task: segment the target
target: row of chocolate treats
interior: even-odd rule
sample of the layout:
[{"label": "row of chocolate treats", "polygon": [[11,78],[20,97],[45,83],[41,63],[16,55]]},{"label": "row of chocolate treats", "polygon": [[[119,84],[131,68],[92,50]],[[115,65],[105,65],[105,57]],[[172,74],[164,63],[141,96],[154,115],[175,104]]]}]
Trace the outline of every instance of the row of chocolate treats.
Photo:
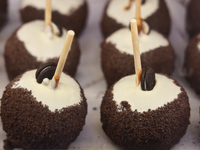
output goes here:
[{"label": "row of chocolate treats", "polygon": [[[151,34],[148,24],[142,20],[138,14],[138,27],[134,19],[131,23],[131,32],[133,37],[126,40],[128,42],[133,40],[134,55],[136,75],[127,76],[119,81],[108,89],[103,99],[101,107],[101,120],[103,124],[103,129],[108,136],[118,145],[125,149],[169,149],[178,142],[185,133],[189,123],[190,109],[187,95],[182,86],[170,77],[160,74],[155,74],[153,69],[146,69],[141,67],[137,27],[139,30],[139,36],[143,33],[145,37]],[[2,99],[1,112],[3,127],[7,134],[6,146],[13,148],[67,148],[71,142],[73,142],[82,130],[87,112],[87,105],[83,90],[76,81],[69,76],[63,73],[57,88],[54,88],[56,73],[56,64],[51,62],[40,66],[38,70],[33,70],[22,73],[11,81],[4,92]],[[36,47],[33,51],[28,53],[34,53],[35,49],[44,54],[34,57],[39,60],[48,59],[49,51],[52,51],[52,45],[48,42],[54,40],[59,43],[55,48],[60,54],[63,44],[57,38],[65,37],[68,35],[66,30],[60,28],[46,18],[52,18],[47,16],[44,21],[35,21],[25,24],[12,35],[10,42],[17,41],[15,47],[22,48],[21,44],[26,43],[31,47]],[[72,50],[73,44],[67,58],[77,59],[73,55],[69,56]],[[141,1],[137,0],[138,8],[140,10]],[[48,43],[49,47],[44,47],[42,43]],[[29,48],[23,48],[23,52],[17,55],[23,56],[24,50]],[[120,35],[119,39],[127,37]],[[10,54],[16,55],[13,50]],[[29,38],[30,30],[32,35]],[[40,47],[45,48],[44,52]],[[133,63],[132,70],[135,68]],[[62,52],[60,59],[63,57]],[[33,41],[37,42],[29,44]],[[19,60],[15,60],[16,64]],[[135,82],[136,78],[138,82]]]},{"label": "row of chocolate treats", "polygon": [[[79,35],[83,29],[85,25],[88,12],[88,6],[87,1],[83,0],[78,0],[72,1],[66,0],[62,1],[58,1],[53,0],[53,14],[52,12],[53,18],[53,22],[61,25],[65,28],[74,30],[76,33],[76,35]],[[124,27],[128,26],[130,19],[135,16],[135,9],[134,4],[135,6],[134,0],[109,0],[103,14],[101,23],[103,35],[106,37],[118,29]],[[169,11],[166,4],[165,0],[155,0],[151,1],[147,0],[142,1],[141,13],[142,17],[151,27],[151,28],[156,30],[166,36],[168,36],[170,32],[171,21]],[[23,0],[21,6],[20,12],[22,21],[25,23],[33,20],[40,19],[44,19],[45,0],[37,1],[27,0]],[[187,30],[190,36],[191,37],[197,34],[200,30],[199,24],[200,24],[199,14],[200,14],[198,7],[200,2],[197,0],[191,0],[188,6],[187,17]],[[6,20],[7,16],[8,0],[1,0],[0,4],[0,28]]]},{"label": "row of chocolate treats", "polygon": [[[73,31],[68,31],[67,37],[57,67],[54,62],[44,64],[36,70],[27,71],[17,77],[9,83],[2,97],[1,106],[1,117],[3,126],[3,130],[7,133],[4,147],[5,149],[22,148],[26,149],[45,148],[57,149],[66,148],[77,138],[85,123],[85,119],[87,112],[87,102],[82,88],[73,78],[66,74],[62,73],[68,52],[70,47],[68,34],[74,35]],[[134,53],[136,75],[130,75],[121,79],[108,89],[103,99],[101,106],[101,120],[103,124],[103,129],[108,136],[115,143],[124,149],[136,149],[141,150],[145,149],[164,150],[168,150],[177,143],[185,133],[189,124],[190,108],[187,94],[181,85],[170,77],[162,74],[155,74],[153,68],[141,69],[141,65],[138,38],[138,28],[136,20],[132,19],[131,24],[132,38]],[[61,67],[63,69],[56,69]]]},{"label": "row of chocolate treats", "polygon": [[[135,14],[135,4],[134,0],[110,0],[107,5],[103,14],[101,22],[102,33],[106,37],[108,37],[102,45],[102,66],[108,86],[112,85],[116,81],[128,74],[134,73],[134,70],[128,68],[134,63],[130,56],[132,52],[130,48],[131,43],[125,43],[124,40],[116,39],[116,37],[122,34],[124,37],[131,37],[124,34],[128,34],[128,28],[129,21]],[[140,36],[141,42],[142,63],[144,67],[150,64],[154,67],[156,72],[171,75],[174,69],[175,55],[171,45],[167,39],[170,32],[171,20],[167,6],[164,0],[143,0],[141,7],[141,16],[149,25],[152,30],[148,36],[143,34]],[[45,0],[41,1],[23,0],[20,11],[21,17],[23,22],[28,22],[36,19],[37,21],[25,24],[12,35],[8,41],[5,48],[5,58],[6,66],[9,78],[11,80],[28,69],[38,68],[43,62],[53,61],[51,60],[58,61],[59,52],[56,54],[52,52],[47,56],[42,56],[45,52],[41,54],[34,50],[37,49],[41,52],[42,46],[37,47],[36,43],[40,42],[41,37],[31,43],[22,29],[25,28],[29,28],[32,26],[39,26],[39,19],[44,19]],[[68,2],[67,0],[56,2],[58,1],[53,0],[52,15],[53,22],[59,27],[60,25],[67,29],[71,29],[75,31],[78,36],[85,26],[87,17],[88,10],[87,1],[81,0],[72,1]],[[194,59],[193,55],[198,58],[198,37],[197,35],[189,45],[185,57],[185,65],[184,63],[186,77],[194,88],[199,94],[200,90],[198,85],[200,82],[196,76],[199,76],[198,70],[198,59]],[[198,0],[193,0],[188,4],[187,27],[188,32],[191,37],[199,32],[200,28],[198,16]],[[78,43],[75,39],[74,50],[69,53],[76,58],[68,57],[73,59],[66,62],[67,67],[66,71],[74,77],[79,60],[80,54]],[[1,6],[4,13],[1,17],[1,23],[6,20],[6,13],[7,1],[3,0]],[[22,50],[16,55],[16,50],[19,46]],[[110,69],[110,66],[119,66],[119,69]],[[51,43],[53,45],[52,50],[57,47],[52,40]],[[114,52],[114,56],[108,54],[112,51]],[[156,55],[158,55],[157,59],[151,59]],[[194,47],[196,49],[195,54],[189,51],[194,51]],[[123,67],[124,63],[127,65],[126,69]],[[59,37],[61,44],[63,41]],[[16,42],[11,42],[14,38]],[[24,58],[20,57],[24,55],[26,56]],[[164,69],[160,66],[166,66]],[[146,38],[152,39],[147,41]],[[116,56],[115,60],[111,59]],[[112,74],[116,74],[113,78]],[[24,63],[26,62],[32,62],[30,63]],[[60,45],[59,42],[56,44]],[[108,36],[112,34],[109,38]]]},{"label": "row of chocolate treats", "polygon": [[[52,0],[53,6],[52,10],[53,22],[61,25],[65,28],[74,30],[76,33],[76,35],[79,35],[85,26],[88,12],[88,6],[87,1],[83,0],[79,0],[71,1],[67,0],[59,1]],[[109,0],[103,14],[101,23],[103,35],[106,37],[112,33],[120,28],[128,26],[129,20],[135,16],[135,4],[134,0]],[[156,30],[164,35],[168,37],[170,32],[171,21],[169,11],[166,4],[165,0],[142,0],[141,13],[142,17],[151,27],[151,28]],[[33,20],[40,19],[44,19],[45,0],[37,1],[27,0],[23,0],[21,6],[20,12],[22,21],[25,23]],[[187,20],[187,31],[191,37],[200,32],[199,24],[200,24],[198,4],[199,4],[199,0],[191,0],[188,7]],[[7,10],[8,0],[1,0],[0,4],[0,22],[2,26],[5,21],[7,17]]]}]

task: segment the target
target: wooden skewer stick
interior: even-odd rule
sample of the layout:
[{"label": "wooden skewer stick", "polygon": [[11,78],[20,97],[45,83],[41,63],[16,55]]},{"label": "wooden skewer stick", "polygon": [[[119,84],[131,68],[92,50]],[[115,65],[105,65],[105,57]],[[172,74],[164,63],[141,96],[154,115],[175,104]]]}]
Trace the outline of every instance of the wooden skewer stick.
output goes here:
[{"label": "wooden skewer stick", "polygon": [[136,16],[137,24],[138,32],[139,34],[142,29],[142,25],[141,12],[141,0],[136,0]]},{"label": "wooden skewer stick", "polygon": [[127,6],[126,5],[125,10],[129,10],[131,7],[133,0],[129,0],[129,2]]},{"label": "wooden skewer stick", "polygon": [[46,0],[46,4],[45,13],[45,27],[50,26],[51,26],[52,15],[51,8],[51,0]]},{"label": "wooden skewer stick", "polygon": [[59,60],[54,76],[55,82],[56,80],[55,88],[57,87],[59,82],[60,78],[62,72],[67,58],[72,42],[75,34],[74,31],[70,30],[69,30],[67,34],[67,36],[62,50]]},{"label": "wooden skewer stick", "polygon": [[141,79],[142,68],[141,65],[141,61],[140,54],[139,45],[138,34],[137,23],[136,19],[131,19],[131,23],[130,21],[131,27],[132,42],[133,46],[134,58],[136,77],[136,81],[137,87],[140,83]]}]

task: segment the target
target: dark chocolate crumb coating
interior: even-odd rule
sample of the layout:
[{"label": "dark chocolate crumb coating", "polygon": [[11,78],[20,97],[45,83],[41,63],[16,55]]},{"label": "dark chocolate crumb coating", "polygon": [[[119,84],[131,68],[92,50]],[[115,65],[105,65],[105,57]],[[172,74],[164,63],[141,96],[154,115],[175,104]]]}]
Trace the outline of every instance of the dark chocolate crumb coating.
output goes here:
[{"label": "dark chocolate crumb coating", "polygon": [[199,34],[192,38],[192,39],[188,45],[185,52],[184,68],[185,74],[187,76],[185,76],[187,80],[191,86],[196,92],[196,93],[200,94],[200,48],[199,50],[198,45],[200,42],[200,36]]},{"label": "dark chocolate crumb coating", "polygon": [[[134,60],[134,59],[133,55],[122,53],[118,50],[116,48],[113,44],[109,43],[107,43],[104,41],[101,45],[102,50],[101,55],[101,64],[104,75],[105,78],[108,86],[109,87],[117,81],[123,77],[135,73]],[[156,73],[163,73],[169,75],[171,75],[174,69],[175,57],[175,55],[171,45],[169,43],[169,46],[156,48],[155,50],[151,50],[147,52],[141,54],[141,60],[142,68],[149,66],[150,66],[154,69]]]},{"label": "dark chocolate crumb coating", "polygon": [[[88,13],[88,8],[87,1],[84,1],[84,4],[79,8],[75,11],[69,16],[61,14],[57,11],[52,11],[52,20],[60,25],[61,25],[68,30],[74,30],[76,34],[74,35],[76,36],[80,35],[80,34],[84,28],[86,24]],[[44,20],[44,9],[39,9],[39,10],[33,7],[29,6],[22,9],[20,10],[21,18],[24,23],[35,20],[39,19]]]},{"label": "dark chocolate crumb coating", "polygon": [[[55,62],[57,65],[59,58],[57,57],[53,58],[46,61],[45,62],[37,61],[36,57],[31,55],[27,50],[25,47],[24,43],[19,40],[16,34],[17,31],[15,31],[11,37],[10,37],[6,43],[5,48],[4,54],[6,70],[10,81],[20,74],[23,73],[28,70],[35,69],[39,68],[43,63],[51,62]],[[69,75],[74,76],[76,72],[78,66],[81,53],[80,50],[78,42],[76,38],[74,38],[71,49],[68,55],[68,57],[65,64],[64,69],[65,72],[68,72]]]},{"label": "dark chocolate crumb coating", "polygon": [[107,90],[102,102],[101,107],[101,117],[102,127],[107,136],[117,145],[121,146],[125,150],[168,150],[177,143],[179,142],[180,138],[184,135],[189,124],[190,110],[189,102],[188,97],[184,89],[175,81],[174,82],[175,84],[181,87],[181,92],[176,99],[166,105],[162,106],[155,110],[150,110],[147,112],[139,113],[141,112],[133,111],[132,112],[130,104],[126,101],[121,102],[123,107],[122,111],[118,111],[116,103],[113,99],[113,95],[112,90],[113,90],[113,86]]},{"label": "dark chocolate crumb coating", "polygon": [[11,82],[7,86],[2,98],[1,105],[1,116],[3,127],[3,129],[6,133],[7,138],[5,142],[5,146],[9,148],[8,146],[15,148],[32,149],[66,149],[77,137],[82,130],[85,123],[85,119],[87,112],[87,105],[83,90],[80,86],[80,93],[82,99],[79,104],[63,108],[52,113],[45,104],[45,106],[40,102],[37,101],[35,97],[31,95],[31,91],[23,88],[19,88],[13,89],[11,88],[14,82],[19,80],[21,78],[21,74]]},{"label": "dark chocolate crumb coating", "polygon": [[2,28],[5,23],[7,19],[7,18],[8,14],[7,16],[8,6],[8,1],[6,0],[1,0],[0,3],[0,30]]},{"label": "dark chocolate crumb coating", "polygon": [[[153,14],[149,17],[144,20],[147,22],[151,29],[153,29],[161,33],[167,37],[169,36],[171,25],[171,21],[168,9],[164,0],[159,0],[159,9]],[[101,29],[104,37],[107,37],[114,32],[119,29],[125,27],[123,24],[116,22],[116,20],[114,19],[109,17],[106,13],[106,11],[108,7],[110,1],[109,1],[104,11],[101,22]],[[131,17],[130,20],[132,19]]]},{"label": "dark chocolate crumb coating", "polygon": [[200,1],[198,0],[190,0],[190,1],[187,7],[186,20],[186,29],[191,39],[193,37],[200,32]]}]

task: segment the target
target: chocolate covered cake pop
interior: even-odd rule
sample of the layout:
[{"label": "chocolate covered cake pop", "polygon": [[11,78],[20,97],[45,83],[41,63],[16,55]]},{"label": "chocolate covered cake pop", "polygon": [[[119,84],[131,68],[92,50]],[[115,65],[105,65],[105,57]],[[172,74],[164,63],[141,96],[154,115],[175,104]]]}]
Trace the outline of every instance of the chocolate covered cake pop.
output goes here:
[{"label": "chocolate covered cake pop", "polygon": [[84,95],[83,91],[79,84],[73,78],[68,75],[63,73],[60,79],[60,83],[56,89],[52,88],[51,83],[53,81],[43,77],[43,81],[40,85],[35,77],[36,70],[32,70],[20,75],[7,85],[6,89],[4,92],[1,102],[1,117],[3,126],[3,130],[7,133],[6,145],[15,148],[32,149],[36,149],[40,148],[45,149],[65,149],[76,139],[83,127],[85,123],[85,119],[87,112],[87,106],[86,99]]},{"label": "chocolate covered cake pop", "polygon": [[87,112],[87,103],[83,91],[78,82],[68,75],[62,72],[73,40],[74,34],[73,30],[68,32],[57,67],[53,62],[42,65],[37,71],[35,70],[28,71],[17,77],[9,83],[4,92],[1,103],[1,116],[3,127],[7,137],[4,148],[43,149],[66,149],[72,141],[73,142],[77,137],[85,124],[85,119]]},{"label": "chocolate covered cake pop", "polygon": [[102,127],[107,136],[116,144],[125,150],[168,150],[177,143],[179,142],[180,138],[184,135],[189,124],[190,108],[187,94],[181,85],[176,81],[169,77],[162,74],[155,74],[154,69],[152,68],[146,68],[142,70],[141,65],[138,37],[137,22],[133,19],[131,22],[132,39],[135,62],[135,70],[136,74],[127,76],[121,79],[109,88],[106,92],[101,105],[101,117]]},{"label": "chocolate covered cake pop", "polygon": [[0,28],[2,28],[2,27],[6,21],[7,19],[7,11],[8,7],[7,9],[8,5],[7,7],[8,3],[7,0],[1,0],[0,3]]},{"label": "chocolate covered cake pop", "polygon": [[[121,78],[127,75],[133,74],[135,73],[134,68],[134,63],[132,46],[131,37],[131,31],[127,28],[122,28],[115,32],[111,35],[105,39],[101,45],[102,50],[101,55],[101,62],[102,68],[108,87],[110,87],[110,86]],[[148,35],[143,32],[141,32],[139,37],[139,41],[141,57],[142,67],[150,66],[154,68],[156,73],[162,73],[166,74],[171,75],[174,69],[175,58],[175,54],[173,49],[171,45],[167,39],[162,35],[156,31],[155,30],[151,30]]]},{"label": "chocolate covered cake pop", "polygon": [[[135,0],[110,0],[107,5],[104,11],[101,22],[101,26],[103,34],[106,38],[108,36],[117,30],[124,27],[128,27],[130,19],[134,18],[135,16]],[[169,35],[170,31],[171,22],[169,13],[168,9],[164,0],[142,0],[141,9],[141,18],[145,20],[150,26],[153,29],[167,36]],[[130,5],[127,9],[127,5],[129,5],[129,1],[131,1]]]},{"label": "chocolate covered cake pop", "polygon": [[[52,0],[52,16],[53,22],[55,22],[61,25],[68,30],[74,30],[77,36],[81,33],[86,23],[87,16],[88,14],[88,10],[87,1],[85,0]],[[44,19],[45,1],[46,0],[23,0],[22,3],[20,11],[22,21],[25,23],[31,21],[39,19]]]},{"label": "chocolate covered cake pop", "polygon": [[188,45],[185,52],[184,69],[185,76],[187,80],[193,89],[199,94],[200,94],[200,65],[199,67],[200,61],[200,34],[196,34],[198,35],[194,36]]},{"label": "chocolate covered cake pop", "polygon": [[131,75],[127,76],[121,79],[108,89],[103,99],[101,106],[101,117],[102,127],[107,136],[116,144],[123,148],[125,150],[168,150],[174,145],[179,142],[180,138],[184,135],[189,124],[190,110],[187,94],[181,85],[176,81],[164,75],[156,74],[155,77],[156,82],[154,88],[150,91],[143,91],[141,88],[141,84],[137,87],[135,83],[136,75]]},{"label": "chocolate covered cake pop", "polygon": [[[4,55],[6,68],[9,79],[11,80],[20,74],[28,70],[38,68],[41,64],[52,61],[57,63],[67,34],[67,30],[59,27],[52,23],[53,34],[51,38],[45,31],[45,25],[44,21],[40,20],[34,20],[36,21],[29,22],[23,25],[14,32],[11,36],[6,43]],[[80,50],[78,42],[75,38],[74,40],[71,49],[69,53],[69,56],[66,62],[64,70],[70,74],[68,75],[74,76],[76,72],[80,57]]]},{"label": "chocolate covered cake pop", "polygon": [[200,1],[198,0],[190,0],[189,4],[188,2],[186,17],[186,29],[191,39],[193,37],[200,32]]}]

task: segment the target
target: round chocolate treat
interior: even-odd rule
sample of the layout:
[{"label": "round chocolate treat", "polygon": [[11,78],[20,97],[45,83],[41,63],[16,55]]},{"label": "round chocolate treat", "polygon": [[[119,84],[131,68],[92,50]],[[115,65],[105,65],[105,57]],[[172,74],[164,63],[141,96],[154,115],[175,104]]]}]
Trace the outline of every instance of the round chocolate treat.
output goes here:
[{"label": "round chocolate treat", "polygon": [[[133,0],[131,7],[127,10],[126,8],[127,4],[128,6],[129,0],[110,0],[107,5],[104,11],[101,22],[101,28],[104,36],[106,37],[108,36],[117,30],[124,27],[128,27],[130,20],[135,17],[135,0]],[[141,6],[141,17],[148,23],[151,28],[158,31],[166,36],[168,36],[170,32],[171,21],[168,9],[164,0],[146,0]]]},{"label": "round chocolate treat", "polygon": [[35,76],[36,70],[32,70],[24,73],[25,74],[20,75],[8,84],[2,98],[1,103],[1,118],[3,126],[3,129],[6,133],[7,138],[4,147],[30,149],[66,149],[77,137],[82,130],[85,123],[85,119],[87,112],[87,103],[84,94],[83,90],[78,83],[73,78],[66,74],[62,73],[58,86],[55,90],[52,85],[54,80],[50,80],[45,78],[41,84],[37,83]]},{"label": "round chocolate treat", "polygon": [[191,85],[198,94],[200,94],[200,62],[200,34],[199,34],[192,38],[192,39],[188,45],[185,52],[184,68],[185,76],[190,85]]},{"label": "round chocolate treat", "polygon": [[135,80],[136,82],[136,75],[130,75],[123,78],[117,82],[107,90],[103,99],[101,106],[101,117],[102,127],[107,136],[116,144],[123,148],[125,150],[168,150],[177,143],[179,142],[180,138],[184,135],[189,124],[190,108],[187,94],[181,85],[174,80],[167,76],[159,74],[156,74],[156,82],[154,88],[150,91],[144,91],[141,89],[141,85],[137,86]]},{"label": "round chocolate treat", "polygon": [[0,3],[0,28],[2,28],[2,27],[6,21],[7,19],[7,11],[8,7],[7,9],[8,5],[7,7],[8,3],[7,0],[1,0]]},{"label": "round chocolate treat", "polygon": [[[52,0],[52,18],[53,22],[55,22],[61,25],[68,30],[74,30],[77,36],[79,35],[85,26],[87,18],[88,12],[87,0]],[[22,21],[25,23],[31,21],[39,19],[44,20],[44,12],[46,5],[45,0],[23,0],[20,11]]]},{"label": "round chocolate treat", "polygon": [[[36,21],[29,22],[23,25],[13,33],[6,43],[4,55],[5,59],[5,63],[8,76],[10,80],[14,79],[15,77],[24,72],[31,69],[36,69],[44,63],[53,61],[57,64],[60,55],[67,35],[67,31],[63,27],[61,35],[59,28],[53,23],[52,26],[54,33],[51,38],[48,33],[44,32],[44,21],[40,20],[34,20]],[[80,50],[78,42],[75,37],[74,39],[64,68],[64,69],[69,75],[74,76],[76,72],[80,57]]]},{"label": "round chocolate treat", "polygon": [[190,1],[187,7],[186,20],[186,29],[190,37],[191,38],[196,35],[196,34],[200,32],[200,1],[198,0],[190,0]]},{"label": "round chocolate treat", "polygon": [[[127,75],[133,74],[135,73],[134,62],[133,49],[131,35],[131,31],[127,28],[122,28],[115,32],[106,39],[104,41],[101,45],[102,50],[101,57],[101,63],[103,72],[107,83],[109,87],[121,78]],[[149,34],[147,35],[141,32],[139,36],[139,44],[140,48],[141,58],[142,67],[150,66],[155,69],[156,74],[157,73],[163,73],[169,75],[171,75],[174,69],[175,57],[174,51],[168,40],[162,35],[156,31],[155,30],[151,30]]]}]

